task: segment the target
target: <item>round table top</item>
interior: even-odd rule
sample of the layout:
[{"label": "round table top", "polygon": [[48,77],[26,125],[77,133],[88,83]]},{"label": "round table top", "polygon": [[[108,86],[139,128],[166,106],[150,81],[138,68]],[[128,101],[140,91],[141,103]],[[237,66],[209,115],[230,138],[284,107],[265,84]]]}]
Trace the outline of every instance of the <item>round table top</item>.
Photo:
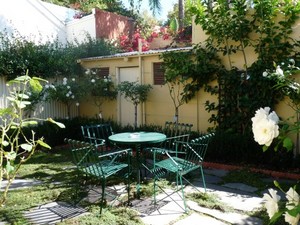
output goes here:
[{"label": "round table top", "polygon": [[166,135],[161,133],[155,132],[127,132],[123,133],[119,133],[109,136],[109,140],[113,142],[120,143],[138,144],[147,143],[156,143],[164,141],[166,139]]}]

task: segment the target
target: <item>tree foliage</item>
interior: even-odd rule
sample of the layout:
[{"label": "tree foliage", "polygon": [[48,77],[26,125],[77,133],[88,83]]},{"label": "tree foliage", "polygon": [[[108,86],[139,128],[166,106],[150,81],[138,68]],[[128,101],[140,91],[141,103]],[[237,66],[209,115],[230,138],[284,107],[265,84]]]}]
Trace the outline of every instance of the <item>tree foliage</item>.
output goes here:
[{"label": "tree foliage", "polygon": [[27,70],[39,77],[47,78],[59,76],[68,77],[78,75],[82,73],[82,68],[76,61],[81,58],[113,54],[117,52],[117,48],[112,44],[102,39],[94,39],[88,36],[85,43],[68,43],[64,45],[57,41],[53,42],[54,43],[49,42],[45,44],[36,44],[23,37],[14,34],[10,35],[5,32],[0,34],[0,76],[6,76],[8,80],[13,79],[19,75],[24,75]]}]

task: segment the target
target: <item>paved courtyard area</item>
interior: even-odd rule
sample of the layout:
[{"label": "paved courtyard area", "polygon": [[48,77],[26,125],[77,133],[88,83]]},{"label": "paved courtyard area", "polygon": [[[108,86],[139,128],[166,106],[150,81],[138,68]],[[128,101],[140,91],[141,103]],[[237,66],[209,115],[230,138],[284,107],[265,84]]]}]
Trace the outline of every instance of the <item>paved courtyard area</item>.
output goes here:
[{"label": "paved courtyard area", "polygon": [[[233,212],[223,212],[217,209],[210,209],[201,207],[195,202],[188,200],[187,203],[189,210],[188,214],[184,212],[184,208],[183,201],[178,193],[174,193],[168,198],[165,193],[157,195],[158,202],[158,206],[153,208],[152,198],[137,200],[132,202],[132,207],[138,211],[143,222],[148,225],[166,225],[170,224],[175,225],[194,225],[198,224],[221,225],[230,224],[253,225],[259,225],[263,223],[259,218],[248,216],[248,212],[252,212],[262,207],[263,199],[256,194],[256,188],[240,183],[227,183],[224,185],[220,185],[221,178],[228,172],[224,170],[204,169],[207,186],[206,191],[217,195],[220,201],[237,210]],[[54,202],[36,208],[24,213],[26,217],[32,221],[32,224],[54,224],[67,218],[71,218],[77,216],[87,213],[83,208],[76,207],[60,202]],[[13,188],[25,188],[36,183],[36,181],[16,180]],[[202,187],[201,179],[194,179],[194,185],[200,188],[200,191],[205,191]],[[188,185],[184,191],[187,193],[196,191]],[[92,193],[89,197],[91,201],[95,200]],[[171,193],[173,190],[166,190],[167,193]],[[120,192],[123,187],[117,187]],[[6,223],[0,222],[1,225]]]}]

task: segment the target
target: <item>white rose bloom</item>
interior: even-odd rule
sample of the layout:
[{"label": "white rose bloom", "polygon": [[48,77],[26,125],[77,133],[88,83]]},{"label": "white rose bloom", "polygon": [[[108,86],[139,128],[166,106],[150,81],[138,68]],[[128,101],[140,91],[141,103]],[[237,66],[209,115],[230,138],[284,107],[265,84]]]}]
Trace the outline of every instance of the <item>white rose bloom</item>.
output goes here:
[{"label": "white rose bloom", "polygon": [[257,110],[256,109],[255,116],[251,119],[253,123],[257,123],[262,120],[266,120],[268,117],[268,116],[270,109],[269,107],[264,107],[266,108],[261,108]]},{"label": "white rose bloom", "polygon": [[281,66],[277,66],[276,70],[276,74],[282,77],[284,76],[283,70],[279,67]]},{"label": "white rose bloom", "polygon": [[252,130],[254,135],[254,139],[258,144],[263,145],[270,146],[274,138],[278,137],[279,133],[279,128],[277,124],[272,120],[261,120],[260,122],[256,124],[252,124]]},{"label": "white rose bloom", "polygon": [[70,96],[68,92],[66,95],[66,97],[69,97]]},{"label": "white rose bloom", "polygon": [[279,118],[276,113],[277,112],[272,111],[274,112],[272,112],[268,115],[268,119],[272,120],[273,121],[277,124],[279,122]]},{"label": "white rose bloom", "polygon": [[78,107],[80,103],[78,101],[76,104],[77,108]]},{"label": "white rose bloom", "polygon": [[268,76],[268,72],[264,71],[266,72],[263,72],[262,76],[263,74],[263,77],[267,77]]},{"label": "white rose bloom", "polygon": [[65,76],[63,79],[64,82],[67,82],[67,78]]},{"label": "white rose bloom", "polygon": [[[290,188],[286,194],[286,197],[288,201],[286,205],[286,208],[289,210],[293,209],[295,206],[299,205],[299,196],[297,192],[292,188]],[[285,221],[292,225],[297,225],[299,221],[300,217],[299,213],[296,217],[295,217],[291,215],[287,212],[286,211],[284,215],[285,217]]]},{"label": "white rose bloom", "polygon": [[67,85],[67,81],[66,83],[64,80],[63,85]]},{"label": "white rose bloom", "polygon": [[48,83],[46,86],[45,84],[45,88],[48,89],[49,87]]},{"label": "white rose bloom", "polygon": [[269,107],[265,107],[264,109],[260,108],[260,109],[256,111],[255,116],[251,119],[252,121],[252,129],[254,136],[254,140],[260,144],[261,145],[263,145],[270,146],[274,138],[278,137],[279,133],[279,127],[277,124],[279,120],[278,115],[274,112],[273,112],[269,114],[270,109]]},{"label": "white rose bloom", "polygon": [[68,85],[67,88],[68,89],[72,88]]},{"label": "white rose bloom", "polygon": [[277,211],[278,213],[278,203],[281,198],[278,194],[277,196],[277,191],[273,189],[270,189],[268,190],[270,194],[265,193],[263,196],[263,200],[265,200],[265,202],[264,204],[266,208],[269,218],[271,218]]},{"label": "white rose bloom", "polygon": [[75,82],[75,78],[72,78],[72,81]]},{"label": "white rose bloom", "polygon": [[91,82],[94,83],[95,81],[95,79],[92,79]]}]

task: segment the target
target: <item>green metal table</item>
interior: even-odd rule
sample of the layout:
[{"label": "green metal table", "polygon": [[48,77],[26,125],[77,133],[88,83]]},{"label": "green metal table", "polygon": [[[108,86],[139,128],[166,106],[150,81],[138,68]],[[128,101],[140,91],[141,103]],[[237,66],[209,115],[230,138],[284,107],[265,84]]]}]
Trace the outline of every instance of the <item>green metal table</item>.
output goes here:
[{"label": "green metal table", "polygon": [[141,165],[140,154],[142,149],[141,145],[146,145],[158,143],[162,142],[166,139],[166,135],[161,133],[155,132],[127,132],[123,133],[119,133],[109,136],[109,140],[114,143],[119,144],[134,145],[136,150],[136,158],[138,163],[137,184],[137,198],[140,198],[140,185],[141,169]]}]

